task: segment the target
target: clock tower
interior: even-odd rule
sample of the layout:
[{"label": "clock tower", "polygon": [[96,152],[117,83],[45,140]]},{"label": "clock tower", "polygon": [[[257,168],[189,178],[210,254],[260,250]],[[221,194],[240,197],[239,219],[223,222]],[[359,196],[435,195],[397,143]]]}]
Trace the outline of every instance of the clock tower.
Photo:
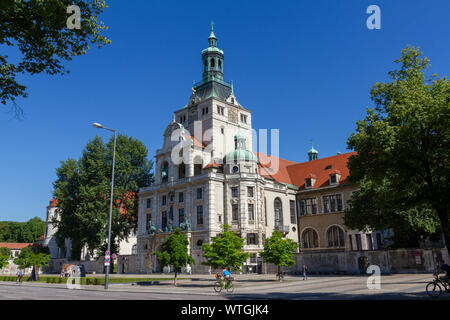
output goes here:
[{"label": "clock tower", "polygon": [[224,64],[224,52],[217,46],[218,40],[214,33],[213,24],[208,39],[208,47],[202,51],[201,57],[202,61],[202,80],[193,84],[192,93],[187,104],[182,108],[174,112],[175,116],[176,122],[183,126],[198,141],[202,141],[203,146],[209,146],[208,152],[211,156],[204,165],[206,165],[211,161],[222,159],[229,152],[235,150],[234,141],[234,137],[239,130],[245,136],[246,148],[252,150],[251,111],[243,107],[237,100],[234,91],[233,83],[225,81],[223,72]]}]

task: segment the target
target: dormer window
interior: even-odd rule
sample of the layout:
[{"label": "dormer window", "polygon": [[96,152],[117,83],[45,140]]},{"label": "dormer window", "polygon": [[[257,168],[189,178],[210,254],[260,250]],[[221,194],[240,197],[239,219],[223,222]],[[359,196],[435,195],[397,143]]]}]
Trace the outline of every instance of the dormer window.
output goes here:
[{"label": "dormer window", "polygon": [[305,179],[305,188],[308,189],[313,188],[315,184],[316,180],[316,176],[313,174],[309,174]]},{"label": "dormer window", "polygon": [[307,178],[306,180],[305,178],[305,187],[308,188],[312,187],[312,183],[311,178]]},{"label": "dormer window", "polygon": [[338,170],[334,170],[334,172],[330,174],[330,178],[329,179],[330,185],[335,185],[339,182],[340,178],[340,176],[341,176],[339,171]]},{"label": "dormer window", "polygon": [[337,179],[336,174],[331,174],[330,177],[330,184],[335,184],[337,183]]}]

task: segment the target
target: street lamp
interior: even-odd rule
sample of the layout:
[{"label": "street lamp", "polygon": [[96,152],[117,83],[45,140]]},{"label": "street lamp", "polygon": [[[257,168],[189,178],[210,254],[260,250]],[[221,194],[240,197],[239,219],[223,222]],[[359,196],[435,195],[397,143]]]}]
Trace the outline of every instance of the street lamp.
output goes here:
[{"label": "street lamp", "polygon": [[[111,190],[110,202],[109,221],[108,236],[107,251],[107,255],[105,253],[105,256],[110,256],[111,231],[112,217],[113,196],[114,182],[114,173],[115,157],[116,139],[117,131],[113,129],[107,128],[102,125],[98,123],[93,123],[93,126],[100,129],[105,129],[114,132],[114,138],[113,159],[112,169]],[[105,277],[105,289],[108,289],[109,271],[110,267],[108,263],[106,270]]]}]

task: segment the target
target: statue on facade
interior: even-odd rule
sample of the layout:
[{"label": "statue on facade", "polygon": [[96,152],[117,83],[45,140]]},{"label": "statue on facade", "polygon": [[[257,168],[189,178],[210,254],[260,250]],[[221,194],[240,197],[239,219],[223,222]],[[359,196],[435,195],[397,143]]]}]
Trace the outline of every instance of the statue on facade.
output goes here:
[{"label": "statue on facade", "polygon": [[179,226],[182,231],[191,231],[191,225],[188,219],[186,217],[186,220],[184,222],[180,223],[180,225]]},{"label": "statue on facade", "polygon": [[151,220],[149,222],[148,232],[150,236],[151,235],[155,234],[156,230],[156,228],[154,224],[153,224]]}]

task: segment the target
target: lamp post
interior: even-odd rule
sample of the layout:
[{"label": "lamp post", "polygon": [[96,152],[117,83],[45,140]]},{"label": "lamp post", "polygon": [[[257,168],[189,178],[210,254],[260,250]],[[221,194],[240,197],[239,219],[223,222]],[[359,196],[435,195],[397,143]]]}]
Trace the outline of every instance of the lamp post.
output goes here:
[{"label": "lamp post", "polygon": [[[110,204],[109,217],[108,238],[107,247],[107,251],[110,257],[111,230],[112,218],[113,195],[114,183],[114,173],[115,157],[116,139],[117,131],[113,129],[107,128],[102,125],[98,123],[94,123],[93,126],[100,129],[105,129],[114,132],[114,138],[113,159],[112,170],[111,189]],[[108,289],[109,273],[110,267],[109,263],[106,267],[105,278],[105,289]]]}]

